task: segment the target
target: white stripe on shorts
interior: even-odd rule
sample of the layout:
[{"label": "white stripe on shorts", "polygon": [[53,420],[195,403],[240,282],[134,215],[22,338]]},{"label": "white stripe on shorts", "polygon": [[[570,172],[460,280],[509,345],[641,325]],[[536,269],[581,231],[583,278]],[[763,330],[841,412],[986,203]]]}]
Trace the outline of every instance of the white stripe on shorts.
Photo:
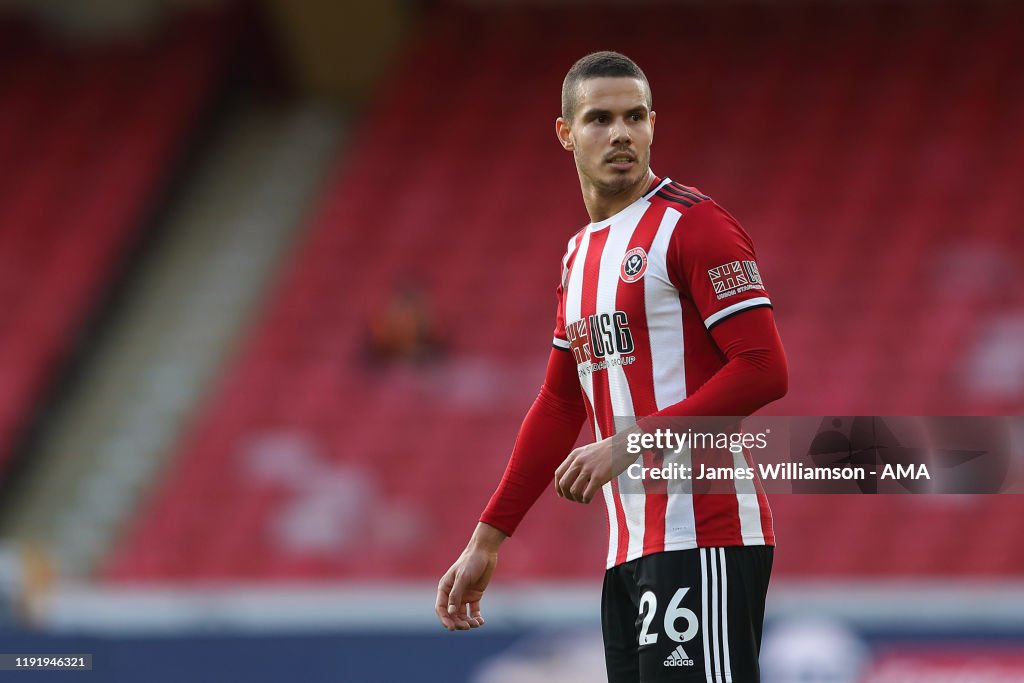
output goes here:
[{"label": "white stripe on shorts", "polygon": [[724,679],[725,683],[732,683],[732,677],[728,642],[729,638],[728,617],[728,590],[725,548],[718,549],[720,564],[721,588],[722,641],[723,639],[723,661]]}]

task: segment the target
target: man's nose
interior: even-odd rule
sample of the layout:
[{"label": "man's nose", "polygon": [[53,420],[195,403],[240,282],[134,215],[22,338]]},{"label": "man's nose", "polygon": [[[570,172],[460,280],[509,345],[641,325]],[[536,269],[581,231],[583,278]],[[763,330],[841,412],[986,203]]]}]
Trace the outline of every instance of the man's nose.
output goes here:
[{"label": "man's nose", "polygon": [[631,137],[629,128],[623,119],[618,119],[611,128],[611,139],[612,143],[627,143],[631,141]]}]

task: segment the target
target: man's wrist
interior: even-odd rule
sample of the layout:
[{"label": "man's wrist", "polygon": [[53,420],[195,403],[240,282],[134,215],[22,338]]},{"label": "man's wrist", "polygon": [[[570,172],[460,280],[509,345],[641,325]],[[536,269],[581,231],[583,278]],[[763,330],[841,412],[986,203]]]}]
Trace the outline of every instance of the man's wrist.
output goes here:
[{"label": "man's wrist", "polygon": [[468,549],[481,550],[490,553],[497,553],[501,545],[507,537],[507,534],[496,528],[484,522],[479,522],[472,536],[468,545]]}]

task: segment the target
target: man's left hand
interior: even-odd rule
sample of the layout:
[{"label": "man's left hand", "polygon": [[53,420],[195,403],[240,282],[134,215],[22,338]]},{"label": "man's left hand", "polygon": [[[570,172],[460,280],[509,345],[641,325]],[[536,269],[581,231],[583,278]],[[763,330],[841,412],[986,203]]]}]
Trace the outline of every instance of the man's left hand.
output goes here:
[{"label": "man's left hand", "polygon": [[555,484],[558,495],[571,501],[588,504],[600,488],[613,478],[613,450],[612,437],[597,442],[574,449],[558,468],[555,473]]}]

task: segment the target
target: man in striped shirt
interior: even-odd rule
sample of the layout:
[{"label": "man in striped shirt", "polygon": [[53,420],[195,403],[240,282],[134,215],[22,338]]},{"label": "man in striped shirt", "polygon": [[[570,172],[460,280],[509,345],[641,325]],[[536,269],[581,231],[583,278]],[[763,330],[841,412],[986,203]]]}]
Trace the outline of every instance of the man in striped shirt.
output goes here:
[{"label": "man in striped shirt", "polygon": [[[698,190],[658,176],[649,168],[655,118],[649,82],[636,64],[619,53],[599,52],[584,57],[570,69],[562,86],[562,115],[556,121],[557,140],[574,155],[584,201],[592,222],[570,238],[562,262],[553,346],[544,383],[522,426],[505,473],[463,554],[440,580],[436,610],[442,625],[453,631],[483,626],[479,602],[494,570],[498,549],[553,477],[558,495],[585,504],[601,491],[609,521],[609,546],[602,601],[602,619],[609,683],[668,680],[749,683],[759,680],[758,655],[774,542],[771,513],[759,481],[739,477],[713,492],[701,491],[689,480],[636,477],[621,446],[629,436],[651,431],[663,419],[747,415],[786,394],[788,378],[786,361],[750,238],[731,215]],[[688,447],[675,451],[676,466],[695,468],[704,451]],[[735,471],[754,467],[747,449],[723,451]],[[590,421],[596,442],[572,450],[583,421]],[[658,455],[657,465],[667,463],[670,456]]]}]

